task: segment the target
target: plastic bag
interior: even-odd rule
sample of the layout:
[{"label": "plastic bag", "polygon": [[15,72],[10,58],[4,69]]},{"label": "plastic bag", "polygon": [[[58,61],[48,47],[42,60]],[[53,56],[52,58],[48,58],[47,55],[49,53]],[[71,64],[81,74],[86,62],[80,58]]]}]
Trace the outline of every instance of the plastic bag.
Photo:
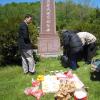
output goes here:
[{"label": "plastic bag", "polygon": [[37,90],[32,92],[31,91],[31,95],[36,97],[38,99],[36,100],[40,100],[40,97],[44,95],[43,91],[41,90]]},{"label": "plastic bag", "polygon": [[24,92],[25,94],[30,96],[31,94],[32,96],[31,92],[32,94],[32,91],[36,91],[33,87],[29,87],[25,89]]},{"label": "plastic bag", "polygon": [[100,59],[94,59],[96,60],[92,60],[91,65],[92,65],[91,70],[91,71],[95,71],[100,72]]},{"label": "plastic bag", "polygon": [[32,81],[32,86],[35,87],[40,85],[40,82],[38,81]]},{"label": "plastic bag", "polygon": [[43,91],[39,89],[37,91],[37,89],[33,87],[29,87],[25,89],[24,92],[25,94],[30,96],[34,96],[38,99],[36,100],[40,100],[40,97],[44,95]]},{"label": "plastic bag", "polygon": [[68,78],[73,78],[72,70],[67,71],[69,72],[64,72],[64,75]]}]

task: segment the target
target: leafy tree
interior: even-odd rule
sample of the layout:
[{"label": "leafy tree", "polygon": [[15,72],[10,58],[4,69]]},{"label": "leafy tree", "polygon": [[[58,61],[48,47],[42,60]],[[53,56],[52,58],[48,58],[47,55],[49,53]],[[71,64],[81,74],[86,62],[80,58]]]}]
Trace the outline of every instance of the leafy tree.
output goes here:
[{"label": "leafy tree", "polygon": [[[12,2],[14,3],[4,5],[0,5],[0,65],[2,64],[6,64],[14,62],[19,61],[18,44],[17,46],[18,32],[19,24],[23,19],[26,14],[32,14],[33,18],[33,22],[29,26],[30,35],[32,38],[33,47],[36,48],[37,48],[37,38],[39,34],[38,29],[38,27],[40,27],[40,6],[40,2],[30,3],[16,3]],[[56,2],[56,28],[59,33],[59,36],[61,36],[61,30],[65,29],[70,30],[76,30],[87,31],[94,34],[97,38],[97,42],[100,43],[100,8],[94,8],[90,7],[90,4],[91,0],[76,0],[80,3],[76,4],[77,3],[73,2],[75,0],[64,0],[64,2]]]}]

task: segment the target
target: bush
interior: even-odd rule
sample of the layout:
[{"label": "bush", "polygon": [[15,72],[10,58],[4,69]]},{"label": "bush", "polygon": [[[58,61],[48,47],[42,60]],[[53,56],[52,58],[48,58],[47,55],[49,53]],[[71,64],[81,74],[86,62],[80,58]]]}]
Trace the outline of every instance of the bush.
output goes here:
[{"label": "bush", "polygon": [[[33,8],[35,8],[34,10],[38,8],[36,8],[34,7],[40,5],[38,4],[34,5],[34,3],[30,4],[26,3],[21,4],[11,3],[13,4],[9,4],[2,6],[0,6],[0,65],[5,64],[19,63],[21,61],[19,60],[20,58],[18,50],[18,46],[17,44],[19,23],[20,23],[25,15],[25,14],[29,13],[31,14],[33,12]],[[29,25],[31,26],[30,31],[30,32],[32,39],[33,45],[35,48],[35,45],[37,41],[37,35],[38,37],[37,33],[38,34],[36,26],[36,19],[34,18],[36,18],[33,14],[34,20],[33,24]]]}]

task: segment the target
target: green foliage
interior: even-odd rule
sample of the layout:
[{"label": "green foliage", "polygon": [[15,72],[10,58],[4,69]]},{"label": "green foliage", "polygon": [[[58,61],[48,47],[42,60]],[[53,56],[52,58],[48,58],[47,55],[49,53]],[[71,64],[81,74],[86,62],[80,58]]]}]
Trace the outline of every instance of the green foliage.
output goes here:
[{"label": "green foliage", "polygon": [[[27,14],[32,14],[33,18],[33,22],[32,23],[29,27],[31,40],[34,48],[37,48],[37,42],[38,32],[39,34],[37,27],[41,26],[40,25],[40,6],[40,2],[35,2],[37,3],[15,3],[7,4],[3,6],[0,5],[0,65],[3,63],[11,63],[15,61],[13,60],[17,60],[18,62],[19,57],[17,44],[18,34],[18,30],[19,24],[23,19],[26,13]],[[98,8],[92,8],[88,6],[90,0],[82,0],[84,1],[79,3],[81,4],[77,4],[73,3],[73,0],[64,0],[67,2],[57,2],[56,5],[56,23],[57,31],[59,32],[59,36],[61,36],[60,32],[61,32],[62,29],[75,30],[87,31],[93,33],[97,38],[97,42],[100,43],[100,9]]]},{"label": "green foliage", "polygon": [[39,5],[41,4],[37,3],[34,3],[36,4],[32,3],[31,4],[25,3],[19,3],[21,4],[14,3],[10,3],[12,4],[7,4],[3,6],[0,6],[0,65],[3,64],[8,64],[13,62],[13,63],[19,60],[20,58],[19,59],[18,47],[17,43],[18,35],[18,30],[20,22],[22,21],[26,13],[27,14],[32,14],[33,18],[33,24],[32,24],[30,29],[30,33],[32,37],[33,47],[35,43],[36,44],[38,33],[37,29],[37,25],[39,25],[39,20],[38,22],[40,12],[39,8],[40,9]]},{"label": "green foliage", "polygon": [[38,30],[36,26],[32,24],[30,24],[29,27],[30,37],[32,38],[30,38],[33,44],[33,47],[36,48],[37,48],[37,38],[39,35]]},{"label": "green foliage", "polygon": [[93,8],[89,7],[90,0],[89,0],[86,2],[85,2],[86,0],[84,0],[78,4],[79,5],[73,3],[73,0],[64,0],[67,1],[63,3],[59,3],[56,5],[57,19],[57,29],[59,32],[63,29],[72,30],[76,30],[87,31],[93,34],[97,37],[97,42],[100,43],[100,38],[99,40],[100,36],[100,9],[98,8]]}]

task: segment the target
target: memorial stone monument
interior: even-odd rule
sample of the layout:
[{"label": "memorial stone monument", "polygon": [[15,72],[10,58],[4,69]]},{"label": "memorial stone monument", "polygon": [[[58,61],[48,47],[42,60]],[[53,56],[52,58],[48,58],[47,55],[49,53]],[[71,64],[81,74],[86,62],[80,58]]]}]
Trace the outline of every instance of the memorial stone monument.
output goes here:
[{"label": "memorial stone monument", "polygon": [[41,0],[41,21],[40,32],[38,42],[38,51],[40,55],[40,56],[45,57],[54,57],[59,55],[60,47],[60,40],[58,35],[56,31],[56,22],[55,7],[55,0]]}]

